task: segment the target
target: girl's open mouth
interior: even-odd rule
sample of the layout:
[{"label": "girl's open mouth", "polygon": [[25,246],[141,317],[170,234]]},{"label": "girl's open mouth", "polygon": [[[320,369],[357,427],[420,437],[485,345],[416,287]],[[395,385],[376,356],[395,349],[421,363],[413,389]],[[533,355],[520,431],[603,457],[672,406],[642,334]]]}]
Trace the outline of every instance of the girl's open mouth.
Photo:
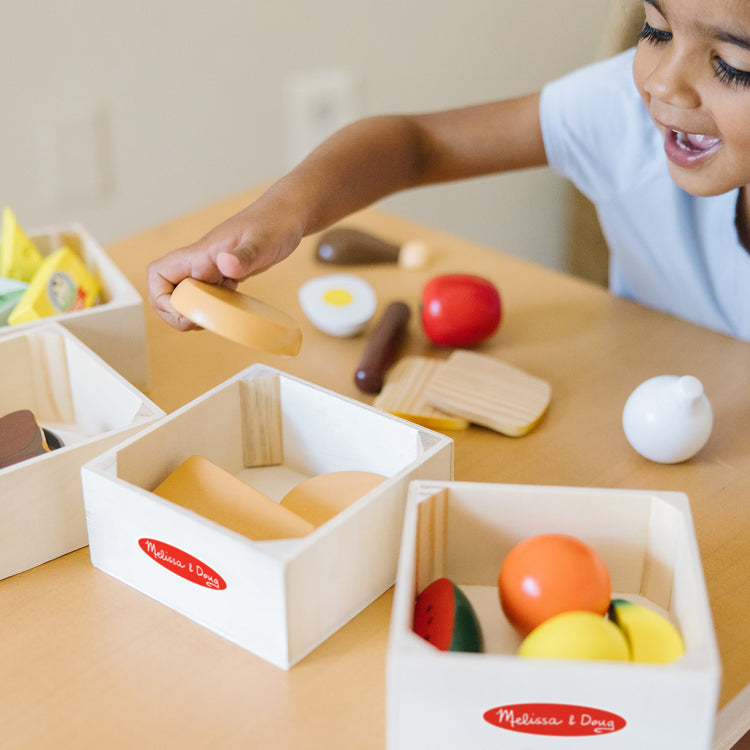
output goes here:
[{"label": "girl's open mouth", "polygon": [[668,158],[678,166],[687,167],[697,167],[706,159],[717,151],[723,143],[719,137],[700,134],[694,134],[667,128],[665,132],[665,151]]}]

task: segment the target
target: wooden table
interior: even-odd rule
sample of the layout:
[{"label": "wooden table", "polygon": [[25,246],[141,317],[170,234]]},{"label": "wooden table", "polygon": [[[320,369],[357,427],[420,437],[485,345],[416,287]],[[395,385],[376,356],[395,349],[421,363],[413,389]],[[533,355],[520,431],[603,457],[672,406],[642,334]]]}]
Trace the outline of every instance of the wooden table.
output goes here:
[{"label": "wooden table", "polygon": [[[508,438],[477,427],[455,434],[455,476],[457,480],[678,490],[690,496],[724,668],[716,749],[729,747],[750,725],[750,695],[742,691],[750,681],[750,440],[749,345],[615,298],[603,289],[382,213],[368,210],[348,222],[397,242],[419,237],[438,253],[434,265],[419,272],[372,266],[356,270],[379,292],[380,312],[391,299],[407,300],[415,311],[422,284],[434,273],[465,270],[491,278],[501,289],[506,313],[500,332],[482,349],[551,382],[554,396],[545,419],[528,437]],[[238,748],[382,750],[384,746],[384,670],[391,592],[387,593],[289,672],[275,668],[92,567],[86,548],[0,583],[0,748]],[[149,396],[168,413],[258,360],[344,394],[370,402],[352,383],[364,339],[334,340],[309,326],[297,303],[297,288],[307,278],[333,271],[314,262],[314,241],[308,238],[290,259],[241,287],[300,318],[305,332],[302,352],[296,359],[262,356],[206,332],[179,334],[147,310],[147,329],[153,380]],[[702,380],[715,412],[714,434],[699,455],[683,465],[658,465],[641,458],[629,447],[621,427],[621,410],[631,390],[648,377],[666,373],[695,375]],[[252,199],[249,192],[111,246],[110,254],[145,297],[145,267],[149,260],[193,240]],[[404,353],[446,355],[431,348],[413,314]]]}]

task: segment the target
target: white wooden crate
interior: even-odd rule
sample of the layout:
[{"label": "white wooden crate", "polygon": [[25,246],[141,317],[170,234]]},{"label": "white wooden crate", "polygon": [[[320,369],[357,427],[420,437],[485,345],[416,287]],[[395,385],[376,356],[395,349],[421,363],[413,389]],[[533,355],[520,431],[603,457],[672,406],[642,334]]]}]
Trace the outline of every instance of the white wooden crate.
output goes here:
[{"label": "white wooden crate", "polygon": [[150,385],[150,370],[146,337],[143,302],[137,291],[88,231],[78,222],[38,229],[28,233],[43,258],[65,244],[76,252],[101,284],[100,302],[94,306],[35,321],[0,327],[0,340],[5,336],[37,328],[51,322],[63,325],[137,388],[147,391]]},{"label": "white wooden crate", "polygon": [[49,429],[64,442],[63,448],[0,469],[0,579],[15,574],[86,545],[88,541],[80,477],[81,465],[116,444],[164,413],[66,329],[52,322],[0,338],[0,416],[29,408],[42,426]]},{"label": "white wooden crate", "polygon": [[[82,471],[92,564],[281,668],[292,666],[390,587],[394,583],[408,482],[416,478],[452,479],[453,440],[265,366],[255,364],[122,445],[89,463]],[[330,472],[348,470],[375,472],[388,479],[304,538],[254,541],[150,492],[189,456],[199,454],[277,501],[303,479]],[[188,573],[199,569],[214,581],[190,579]]]},{"label": "white wooden crate", "polygon": [[[394,602],[387,659],[387,745],[389,750],[522,748],[526,750],[579,747],[637,750],[707,750],[711,745],[720,678],[720,661],[687,496],[677,493],[458,483],[416,482],[410,486]],[[678,624],[687,648],[684,656],[668,665],[597,661],[533,659],[516,656],[521,640],[504,618],[499,602],[496,579],[505,556],[522,539],[548,531],[575,535],[598,550],[609,570],[613,592],[636,601],[649,600]],[[414,599],[434,578],[448,577],[465,592],[477,611],[485,639],[484,653],[441,652],[412,631]],[[575,729],[577,736],[562,735]]]}]

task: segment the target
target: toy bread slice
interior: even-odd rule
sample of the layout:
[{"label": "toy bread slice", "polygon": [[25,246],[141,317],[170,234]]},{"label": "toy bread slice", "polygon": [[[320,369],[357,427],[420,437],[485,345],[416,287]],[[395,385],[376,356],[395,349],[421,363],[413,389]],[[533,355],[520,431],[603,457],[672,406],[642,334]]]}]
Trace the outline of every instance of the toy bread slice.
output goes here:
[{"label": "toy bread slice", "polygon": [[440,430],[453,430],[466,429],[469,425],[469,421],[463,417],[442,411],[429,402],[424,395],[424,389],[442,362],[435,358],[416,356],[407,356],[398,361],[387,376],[381,392],[374,401],[374,406],[390,413],[431,429]]},{"label": "toy bread slice", "polygon": [[171,294],[170,303],[177,312],[200,326],[235,342],[264,352],[294,356],[301,349],[302,333],[298,322],[285,313],[263,302],[238,291],[188,278],[180,282]]},{"label": "toy bread slice", "polygon": [[387,479],[379,474],[361,471],[339,471],[314,476],[302,482],[287,493],[281,501],[281,505],[305,519],[315,526],[321,525]]},{"label": "toy bread slice", "polygon": [[256,541],[260,541],[304,536],[314,529],[313,525],[201,456],[194,455],[188,458],[160,484],[152,492],[157,495]]},{"label": "toy bread slice", "polygon": [[464,350],[456,350],[435,372],[425,389],[424,396],[435,407],[466,418],[471,422],[510,436],[526,435],[539,421],[550,403],[551,389],[549,383],[522,370],[489,356]]}]

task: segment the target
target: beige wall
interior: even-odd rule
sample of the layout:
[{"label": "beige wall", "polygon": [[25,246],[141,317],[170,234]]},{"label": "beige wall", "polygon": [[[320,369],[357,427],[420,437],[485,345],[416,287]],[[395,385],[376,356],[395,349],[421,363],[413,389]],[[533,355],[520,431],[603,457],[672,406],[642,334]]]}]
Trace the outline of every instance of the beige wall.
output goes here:
[{"label": "beige wall", "polygon": [[[42,0],[15,4],[3,14],[3,34],[0,43],[0,205],[10,205],[26,228],[67,219],[80,219],[105,243],[157,224],[206,203],[278,176],[285,165],[283,86],[295,73],[333,66],[351,70],[358,85],[358,114],[441,108],[526,92],[594,57],[604,29],[609,3],[602,0],[321,0],[309,1],[195,0],[72,0],[64,3]],[[385,201],[391,210],[556,267],[564,265],[566,192],[560,179],[543,170],[408,193]]]}]

